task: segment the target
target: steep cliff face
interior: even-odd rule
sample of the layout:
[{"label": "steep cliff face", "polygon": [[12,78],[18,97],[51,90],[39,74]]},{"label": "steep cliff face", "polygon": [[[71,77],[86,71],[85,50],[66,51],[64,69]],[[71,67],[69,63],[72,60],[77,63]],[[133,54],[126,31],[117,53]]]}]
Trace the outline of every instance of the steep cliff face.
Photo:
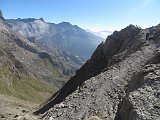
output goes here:
[{"label": "steep cliff face", "polygon": [[[43,113],[47,110],[53,107],[48,113],[45,118],[46,119],[65,120],[74,119],[72,120],[89,119],[104,119],[108,120],[117,119],[128,119],[130,120],[136,113],[137,117],[133,120],[141,119],[146,120],[139,115],[143,115],[139,112],[141,107],[137,108],[135,103],[137,103],[139,98],[133,93],[132,99],[129,98],[128,94],[134,91],[136,92],[141,85],[145,84],[145,82],[141,82],[143,77],[138,77],[139,80],[134,80],[134,76],[141,72],[149,61],[154,61],[155,54],[159,46],[160,34],[160,25],[146,29],[141,29],[135,26],[131,25],[123,29],[119,32],[115,32],[107,38],[105,43],[101,43],[93,54],[91,58],[81,69],[77,71],[76,75],[69,80],[60,91],[53,96],[48,103],[42,107],[42,108],[35,112],[35,114]],[[149,109],[154,109],[152,114],[148,114],[149,118],[159,118],[159,108],[153,106]],[[127,104],[130,108],[129,114],[125,114],[129,111],[127,110],[125,105]],[[155,95],[155,101],[158,101],[160,99]],[[146,108],[144,104],[140,104],[144,107],[142,108],[148,110],[147,106]],[[159,82],[156,82],[156,89],[157,91],[157,86],[159,86]],[[152,98],[148,98],[147,98],[149,102]],[[153,94],[152,90],[150,94],[154,95]],[[138,93],[143,96],[143,93]],[[152,86],[148,84],[147,86]]]}]

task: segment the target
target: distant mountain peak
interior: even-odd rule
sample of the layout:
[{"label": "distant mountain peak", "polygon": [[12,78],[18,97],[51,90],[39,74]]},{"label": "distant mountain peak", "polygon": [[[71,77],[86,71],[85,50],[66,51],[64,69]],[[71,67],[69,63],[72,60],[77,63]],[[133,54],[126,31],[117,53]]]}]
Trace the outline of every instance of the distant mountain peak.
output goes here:
[{"label": "distant mountain peak", "polygon": [[130,24],[130,25],[125,28],[129,29],[133,29],[140,28],[139,26]]},{"label": "distant mountain peak", "polygon": [[38,19],[41,20],[43,22],[45,22],[43,18],[42,17]]},{"label": "distant mountain peak", "polygon": [[59,25],[62,25],[65,26],[63,25],[68,26],[73,26],[68,22],[62,21],[64,22],[59,23]]}]

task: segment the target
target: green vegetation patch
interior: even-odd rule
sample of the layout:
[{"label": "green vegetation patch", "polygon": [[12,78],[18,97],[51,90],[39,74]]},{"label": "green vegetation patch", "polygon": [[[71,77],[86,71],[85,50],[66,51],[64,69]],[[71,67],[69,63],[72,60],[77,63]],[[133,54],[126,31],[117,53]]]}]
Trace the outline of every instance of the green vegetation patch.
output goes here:
[{"label": "green vegetation patch", "polygon": [[13,71],[10,66],[4,66],[6,67],[2,67],[0,71],[0,93],[3,94],[11,96],[15,96],[16,97],[27,101],[36,102],[41,102],[47,99],[46,97],[50,97],[48,96],[54,93],[58,90],[58,87],[52,84],[50,84],[44,81],[36,79],[35,77],[29,76],[25,77],[27,76],[18,75],[17,71],[15,74]]},{"label": "green vegetation patch", "polygon": [[29,78],[20,80],[14,79],[12,82],[12,87],[13,91],[12,94],[18,98],[20,98],[27,101],[41,102],[45,100],[46,94],[52,94],[58,90],[58,88],[56,86],[52,85],[49,84],[40,80],[37,80],[32,78]]}]

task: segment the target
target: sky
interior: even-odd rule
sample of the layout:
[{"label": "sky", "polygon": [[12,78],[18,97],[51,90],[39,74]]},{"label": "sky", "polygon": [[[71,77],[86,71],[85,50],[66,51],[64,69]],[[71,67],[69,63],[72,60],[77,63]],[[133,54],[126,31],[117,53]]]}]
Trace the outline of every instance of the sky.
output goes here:
[{"label": "sky", "polygon": [[108,30],[112,31],[117,30],[119,30],[131,24],[137,25],[143,28],[154,26],[160,23],[160,0],[0,0],[0,8],[3,12],[4,17],[8,19],[23,18],[38,18],[43,17],[46,22],[60,23],[60,22],[64,21],[69,22],[74,25],[78,25],[80,27],[85,29],[89,29],[93,31]]}]

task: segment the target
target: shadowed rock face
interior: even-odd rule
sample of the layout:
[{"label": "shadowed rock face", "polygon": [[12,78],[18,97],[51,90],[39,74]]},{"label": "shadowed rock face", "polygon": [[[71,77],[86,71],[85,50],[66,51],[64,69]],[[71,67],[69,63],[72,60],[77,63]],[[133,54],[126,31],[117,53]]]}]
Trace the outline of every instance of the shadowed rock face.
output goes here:
[{"label": "shadowed rock face", "polygon": [[[114,120],[136,120],[157,119],[160,117],[159,114],[158,99],[159,101],[159,92],[155,93],[152,91],[157,91],[159,88],[159,81],[158,74],[155,78],[155,83],[149,80],[149,82],[144,80],[149,78],[145,77],[146,73],[140,71],[145,71],[147,64],[149,65],[153,62],[160,61],[157,52],[159,48],[160,36],[160,25],[146,29],[141,29],[135,26],[131,25],[123,29],[119,32],[115,32],[107,38],[105,43],[101,43],[93,54],[90,60],[89,60],[83,65],[81,69],[76,72],[76,75],[69,80],[60,91],[53,95],[53,96],[48,102],[48,104],[44,105],[42,108],[35,112],[35,114],[40,114],[44,113],[49,110],[47,115],[43,118],[46,119],[52,118],[55,120],[78,120],[83,119],[85,120],[94,118],[99,119]],[[154,95],[150,99],[144,89],[149,89],[152,88],[149,95]],[[151,104],[148,108],[146,103],[142,103],[143,99]],[[154,100],[158,104],[153,105],[154,102],[149,102],[150,100]],[[159,68],[157,64],[156,66],[152,72]],[[146,113],[150,113],[151,114],[143,115]],[[141,88],[145,85],[146,88]],[[142,94],[139,89],[142,89]],[[140,105],[138,108],[136,104]],[[137,96],[141,96],[141,99]],[[152,67],[148,69],[152,69]],[[50,110],[48,109],[53,108]]]}]

